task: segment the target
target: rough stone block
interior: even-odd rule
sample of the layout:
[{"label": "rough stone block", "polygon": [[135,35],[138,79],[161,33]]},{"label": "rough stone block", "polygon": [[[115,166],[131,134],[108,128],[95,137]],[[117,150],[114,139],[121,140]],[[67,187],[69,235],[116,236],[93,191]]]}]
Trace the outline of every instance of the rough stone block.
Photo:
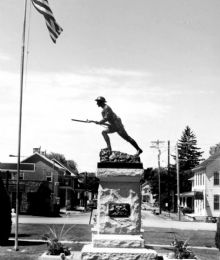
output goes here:
[{"label": "rough stone block", "polygon": [[[105,182],[101,182],[99,188],[98,200],[97,215],[97,225],[98,233],[109,234],[129,234],[131,235],[140,234],[141,222],[141,195],[140,190],[139,183],[125,183],[117,182],[119,183]],[[130,215],[127,217],[118,218],[120,217],[109,217],[109,205],[112,203],[118,203],[118,204],[122,203],[130,205]]]}]

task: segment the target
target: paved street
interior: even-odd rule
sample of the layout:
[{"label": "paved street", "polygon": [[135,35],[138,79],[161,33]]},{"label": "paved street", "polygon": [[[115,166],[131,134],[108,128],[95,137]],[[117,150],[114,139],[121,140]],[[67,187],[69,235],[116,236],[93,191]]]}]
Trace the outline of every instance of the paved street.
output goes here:
[{"label": "paved street", "polygon": [[23,223],[23,224],[27,223],[38,224],[79,224],[89,224],[90,214],[92,213],[88,212],[84,213],[85,212],[73,212],[70,214],[61,214],[61,217],[46,217],[34,216],[20,215],[19,218],[19,223]]},{"label": "paved street", "polygon": [[[163,218],[157,215],[153,215],[151,212],[147,211],[142,211],[142,228],[147,227],[173,228],[187,230],[206,230],[215,231],[216,229],[216,223],[211,223],[197,222],[191,221],[193,222],[179,221],[175,221],[168,218]],[[90,216],[90,212],[83,213],[85,212],[72,212],[69,214],[61,214],[61,217],[55,217],[57,218],[49,217],[40,217],[21,215],[19,217],[19,223],[50,224],[89,224]],[[95,210],[94,213],[95,215]]]},{"label": "paved street", "polygon": [[174,228],[184,230],[204,230],[215,231],[217,227],[217,224],[215,223],[207,223],[203,222],[187,221],[189,222],[183,221],[178,221],[172,220],[167,217],[168,218],[161,218],[160,216],[152,214],[151,212],[147,211],[142,211],[142,227],[151,227],[170,228]]}]

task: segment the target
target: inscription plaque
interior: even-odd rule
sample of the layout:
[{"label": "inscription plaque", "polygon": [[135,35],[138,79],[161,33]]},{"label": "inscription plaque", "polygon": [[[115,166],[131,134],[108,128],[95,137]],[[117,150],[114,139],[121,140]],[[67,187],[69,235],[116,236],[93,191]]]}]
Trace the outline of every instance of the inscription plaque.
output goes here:
[{"label": "inscription plaque", "polygon": [[109,203],[109,215],[110,217],[121,218],[125,218],[130,216],[130,205],[127,203]]}]

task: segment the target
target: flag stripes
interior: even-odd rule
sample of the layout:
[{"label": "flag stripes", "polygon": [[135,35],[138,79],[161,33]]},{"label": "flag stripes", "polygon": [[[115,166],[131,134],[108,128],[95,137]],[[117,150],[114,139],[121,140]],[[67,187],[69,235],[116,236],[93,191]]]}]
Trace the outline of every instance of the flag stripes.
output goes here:
[{"label": "flag stripes", "polygon": [[46,25],[49,31],[50,36],[53,42],[56,43],[56,39],[57,39],[63,30],[56,21],[53,14],[51,9],[47,0],[31,0],[33,4],[37,11],[43,15],[45,19]]}]

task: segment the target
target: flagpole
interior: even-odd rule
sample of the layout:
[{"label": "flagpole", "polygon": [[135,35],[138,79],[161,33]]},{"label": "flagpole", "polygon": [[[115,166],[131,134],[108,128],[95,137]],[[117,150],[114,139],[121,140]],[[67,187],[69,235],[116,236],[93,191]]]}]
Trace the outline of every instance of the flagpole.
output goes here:
[{"label": "flagpole", "polygon": [[23,28],[22,43],[21,58],[21,62],[20,81],[20,94],[19,113],[19,121],[18,140],[18,148],[17,173],[16,192],[16,212],[15,231],[15,243],[14,248],[17,252],[19,250],[18,247],[18,231],[19,207],[19,187],[20,167],[20,161],[21,141],[21,135],[22,115],[22,110],[23,92],[23,88],[24,68],[25,48],[25,36],[26,26],[27,6],[27,0],[25,0],[25,6],[24,15]]}]

